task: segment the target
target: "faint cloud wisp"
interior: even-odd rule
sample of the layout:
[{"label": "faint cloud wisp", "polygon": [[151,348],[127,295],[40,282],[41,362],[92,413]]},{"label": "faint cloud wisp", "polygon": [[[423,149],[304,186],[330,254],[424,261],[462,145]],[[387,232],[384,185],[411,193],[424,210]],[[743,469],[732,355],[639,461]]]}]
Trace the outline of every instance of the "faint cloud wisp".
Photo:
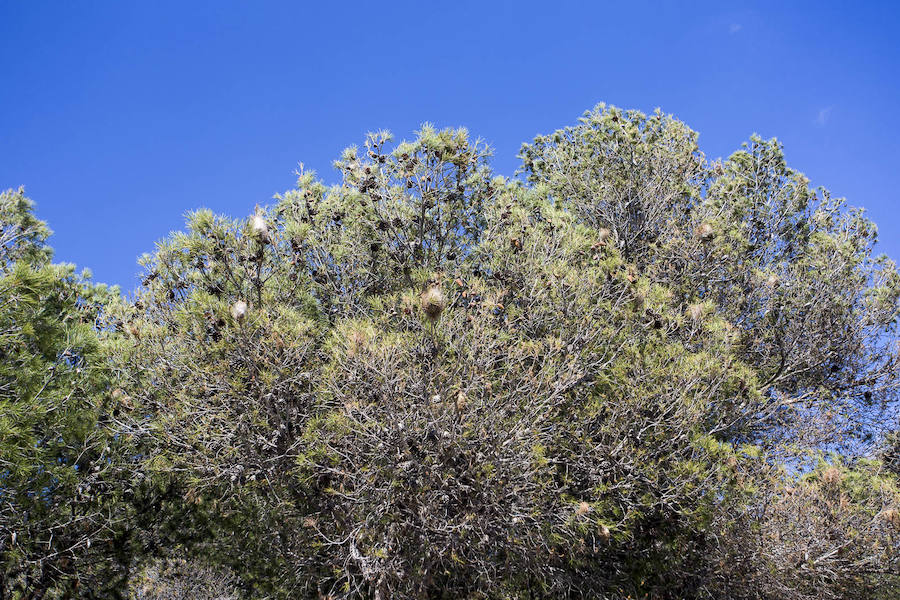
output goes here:
[{"label": "faint cloud wisp", "polygon": [[734,23],[729,26],[729,33],[733,35],[734,34],[738,33],[742,29],[742,25],[737,23]]},{"label": "faint cloud wisp", "polygon": [[820,126],[824,126],[828,121],[833,108],[833,106],[829,106],[820,109],[817,114],[815,121],[816,125]]}]

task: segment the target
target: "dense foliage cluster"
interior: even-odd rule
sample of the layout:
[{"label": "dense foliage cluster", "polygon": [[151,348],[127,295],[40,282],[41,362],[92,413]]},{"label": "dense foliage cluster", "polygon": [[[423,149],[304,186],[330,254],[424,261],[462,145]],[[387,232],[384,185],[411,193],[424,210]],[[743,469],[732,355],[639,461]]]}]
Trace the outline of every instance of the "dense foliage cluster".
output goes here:
[{"label": "dense foliage cluster", "polygon": [[85,597],[410,598],[900,598],[900,464],[896,416],[900,386],[900,276],[893,262],[872,252],[877,236],[873,223],[787,166],[779,143],[755,137],[725,161],[710,162],[698,151],[696,134],[672,117],[599,106],[573,125],[522,146],[522,179],[499,178],[490,171],[488,149],[462,130],[422,129],[414,141],[395,144],[381,131],[335,161],[342,180],[331,187],[301,168],[296,188],[237,221],[201,209],[142,261],[145,280],[130,300],[50,262],[45,230],[20,190],[3,195],[0,417],[0,592],[15,598]]},{"label": "dense foliage cluster", "polygon": [[0,550],[4,564],[0,579],[0,595],[43,589],[83,572],[86,585],[100,589],[117,584],[117,563],[106,559],[122,550],[122,523],[128,519],[129,507],[118,501],[126,489],[111,461],[117,450],[114,425],[100,417],[111,408],[112,367],[98,337],[99,315],[118,293],[89,283],[85,275],[76,275],[70,265],[52,265],[45,241],[50,231],[32,215],[30,202],[20,190],[0,194],[0,389]]}]

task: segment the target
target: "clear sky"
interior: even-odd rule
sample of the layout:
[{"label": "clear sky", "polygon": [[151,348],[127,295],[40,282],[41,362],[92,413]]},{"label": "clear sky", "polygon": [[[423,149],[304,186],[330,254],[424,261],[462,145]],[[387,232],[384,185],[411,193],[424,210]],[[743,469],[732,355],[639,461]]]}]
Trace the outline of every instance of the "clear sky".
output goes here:
[{"label": "clear sky", "polygon": [[184,212],[201,206],[239,217],[295,183],[293,172],[300,161],[332,183],[338,179],[330,164],[343,147],[363,141],[365,132],[386,127],[400,138],[410,137],[422,122],[465,127],[494,147],[496,171],[512,176],[522,141],[571,123],[599,101],[649,111],[659,106],[700,132],[700,148],[710,157],[727,156],[754,132],[783,141],[789,164],[869,213],[879,226],[882,251],[900,259],[900,2],[530,2],[526,1],[238,2],[52,2],[0,0],[0,188],[23,186],[52,230],[57,259],[93,269],[97,281],[121,284],[126,292],[137,284],[137,257],[170,231],[182,228]]}]

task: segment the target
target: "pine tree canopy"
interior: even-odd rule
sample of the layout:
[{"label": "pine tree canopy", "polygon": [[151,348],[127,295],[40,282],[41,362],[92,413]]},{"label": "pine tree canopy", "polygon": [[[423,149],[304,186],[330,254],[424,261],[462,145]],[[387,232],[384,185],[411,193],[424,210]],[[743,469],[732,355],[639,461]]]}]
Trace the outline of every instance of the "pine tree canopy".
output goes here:
[{"label": "pine tree canopy", "polygon": [[900,275],[894,262],[875,253],[877,228],[865,215],[787,166],[780,142],[753,137],[726,160],[710,160],[698,149],[697,134],[676,118],[598,105],[575,124],[522,145],[520,171],[506,178],[491,171],[489,147],[463,130],[424,126],[410,142],[377,131],[334,161],[339,181],[331,185],[301,167],[295,187],[238,219],[200,209],[142,260],[143,284],[129,297],[51,261],[46,228],[21,189],[0,196],[0,596],[12,598],[495,599],[575,598],[900,599]]}]

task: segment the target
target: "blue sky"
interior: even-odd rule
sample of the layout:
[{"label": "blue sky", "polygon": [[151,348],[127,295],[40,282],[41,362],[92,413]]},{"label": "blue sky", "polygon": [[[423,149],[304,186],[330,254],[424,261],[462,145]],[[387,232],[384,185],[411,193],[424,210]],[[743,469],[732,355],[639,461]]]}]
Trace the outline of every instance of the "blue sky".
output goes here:
[{"label": "blue sky", "polygon": [[869,213],[879,226],[882,252],[900,257],[900,3],[794,2],[411,2],[49,2],[0,1],[0,188],[23,186],[53,230],[56,259],[91,268],[97,281],[121,284],[126,292],[137,284],[137,257],[170,231],[182,228],[184,212],[202,206],[234,216],[244,215],[295,183],[293,172],[300,161],[330,182],[338,180],[330,165],[343,147],[361,142],[367,131],[384,128],[409,138],[422,122],[465,127],[495,148],[494,169],[511,176],[521,142],[570,123],[599,101],[648,111],[660,106],[700,132],[700,148],[710,157],[727,156],[754,132],[783,141],[789,164]]}]

